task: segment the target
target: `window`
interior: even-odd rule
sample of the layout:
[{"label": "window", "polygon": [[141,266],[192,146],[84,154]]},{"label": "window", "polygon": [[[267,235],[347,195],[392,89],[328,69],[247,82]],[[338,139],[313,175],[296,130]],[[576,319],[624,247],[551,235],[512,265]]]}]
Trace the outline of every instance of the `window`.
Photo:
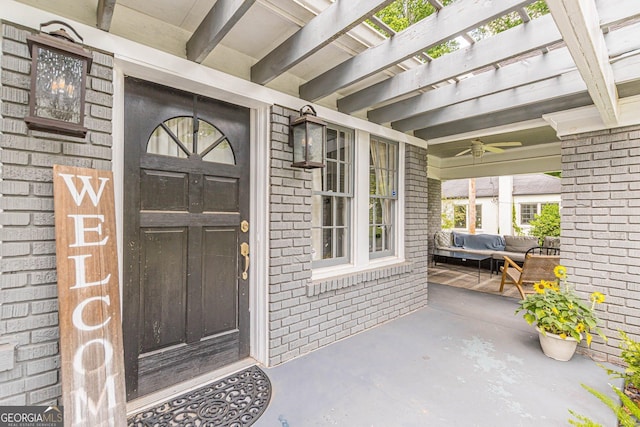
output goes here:
[{"label": "window", "polygon": [[455,205],[454,208],[454,228],[464,228],[466,229],[467,206],[465,205]]},{"label": "window", "polygon": [[325,158],[327,167],[313,170],[312,191],[312,259],[314,268],[345,263],[349,261],[350,212],[353,195],[353,169],[354,131],[329,125],[327,129],[327,140]]},{"label": "window", "polygon": [[398,145],[387,141],[371,138],[370,143],[369,210],[369,252],[371,258],[386,256],[394,254],[394,245],[395,231],[394,227],[397,196],[398,172]]},{"label": "window", "polygon": [[521,225],[528,225],[537,213],[538,203],[530,203],[528,204],[520,204],[520,221]]},{"label": "window", "polygon": [[[147,144],[147,153],[181,158],[198,157],[205,161],[235,165],[235,157],[232,149],[226,137],[214,126],[203,120],[185,116],[180,116],[165,121],[154,130]],[[195,126],[197,131],[193,131]]]},{"label": "window", "polygon": [[[454,205],[454,228],[458,228],[467,229],[467,205]],[[476,217],[475,224],[476,228],[482,228],[482,204],[476,204]]]}]

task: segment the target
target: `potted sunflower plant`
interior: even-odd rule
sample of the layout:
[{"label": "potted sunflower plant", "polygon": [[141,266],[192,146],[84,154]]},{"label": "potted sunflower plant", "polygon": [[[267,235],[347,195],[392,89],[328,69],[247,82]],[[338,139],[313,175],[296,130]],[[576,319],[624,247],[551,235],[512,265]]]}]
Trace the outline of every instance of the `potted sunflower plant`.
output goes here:
[{"label": "potted sunflower plant", "polygon": [[567,272],[564,266],[559,265],[553,270],[557,279],[553,281],[541,281],[534,284],[535,293],[528,295],[519,304],[516,314],[524,311],[523,318],[530,324],[535,324],[538,331],[541,345],[544,354],[556,360],[567,361],[571,359],[579,342],[586,336],[587,347],[591,344],[594,331],[606,341],[606,338],[597,325],[598,321],[595,311],[595,305],[604,302],[605,298],[601,292],[592,292],[589,304],[577,295],[567,280]]}]

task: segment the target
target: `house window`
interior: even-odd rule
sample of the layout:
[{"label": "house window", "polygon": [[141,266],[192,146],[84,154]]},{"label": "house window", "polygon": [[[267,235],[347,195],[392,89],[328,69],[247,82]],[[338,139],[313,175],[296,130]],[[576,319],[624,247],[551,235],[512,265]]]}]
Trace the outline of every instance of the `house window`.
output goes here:
[{"label": "house window", "polygon": [[314,268],[347,263],[349,259],[351,212],[353,193],[353,164],[354,134],[353,130],[344,129],[330,124],[327,129],[327,140],[325,158],[327,167],[313,170],[312,189],[312,259]]},{"label": "house window", "polygon": [[534,218],[537,213],[538,203],[534,203],[532,204],[520,204],[520,221],[521,225],[528,225]]},{"label": "house window", "polygon": [[383,140],[371,138],[370,142],[369,171],[369,249],[370,257],[374,258],[392,255],[394,251],[395,229],[395,213],[397,197],[398,173],[398,144]]},{"label": "house window", "polygon": [[467,205],[454,205],[454,228],[466,228],[467,220]]},{"label": "house window", "polygon": [[[454,228],[458,228],[467,229],[467,205],[454,205]],[[475,224],[476,228],[482,228],[482,204],[476,204],[476,217]]]}]

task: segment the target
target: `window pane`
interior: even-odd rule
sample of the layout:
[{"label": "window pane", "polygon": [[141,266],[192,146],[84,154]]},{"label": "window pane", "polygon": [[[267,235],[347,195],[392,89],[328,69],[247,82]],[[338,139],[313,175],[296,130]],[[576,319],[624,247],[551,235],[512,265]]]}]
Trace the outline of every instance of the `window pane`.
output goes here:
[{"label": "window pane", "polygon": [[466,228],[466,206],[464,205],[455,205],[454,208],[454,227],[457,228]]},{"label": "window pane", "polygon": [[326,191],[331,191],[338,192],[337,179],[337,164],[333,161],[327,161],[325,170],[327,175],[327,186]]},{"label": "window pane", "polygon": [[346,166],[344,163],[340,163],[337,165],[338,171],[338,186],[337,191],[343,193],[347,192],[347,190],[345,186],[346,180]]},{"label": "window pane", "polygon": [[224,136],[219,130],[207,122],[202,120],[198,120],[198,139],[197,143],[198,147],[198,153],[201,154],[208,148],[217,141]]},{"label": "window pane", "polygon": [[323,238],[323,259],[333,258],[333,249],[332,251],[333,241],[332,234],[333,230],[331,228],[322,230]]},{"label": "window pane", "polygon": [[333,129],[327,129],[327,136],[326,159],[337,159],[338,143],[337,131]]},{"label": "window pane", "polygon": [[537,212],[537,204],[520,204],[521,216],[521,224],[529,224],[532,219],[533,221],[534,217],[534,216]]},{"label": "window pane", "polygon": [[235,165],[235,157],[232,149],[230,145],[227,140],[224,140],[204,156],[202,160],[211,162]]},{"label": "window pane", "polygon": [[343,228],[338,228],[334,231],[336,231],[336,248],[335,256],[338,257],[344,257],[346,254],[346,246],[345,229]]},{"label": "window pane", "polygon": [[336,212],[335,225],[338,226],[345,226],[347,223],[347,213],[346,198],[342,197],[335,197],[336,208]]},{"label": "window pane", "polygon": [[147,153],[182,158],[187,158],[188,155],[169,134],[162,126],[158,126],[152,134],[147,144]]},{"label": "window pane", "polygon": [[476,228],[482,228],[482,205],[476,205],[476,219],[475,224],[476,222]]},{"label": "window pane", "polygon": [[178,117],[165,121],[164,123],[167,127],[178,139],[189,151],[191,154],[193,151],[193,139],[194,134],[193,125],[193,117]]},{"label": "window pane", "polygon": [[333,197],[323,197],[322,206],[322,210],[323,226],[327,227],[333,225]]}]

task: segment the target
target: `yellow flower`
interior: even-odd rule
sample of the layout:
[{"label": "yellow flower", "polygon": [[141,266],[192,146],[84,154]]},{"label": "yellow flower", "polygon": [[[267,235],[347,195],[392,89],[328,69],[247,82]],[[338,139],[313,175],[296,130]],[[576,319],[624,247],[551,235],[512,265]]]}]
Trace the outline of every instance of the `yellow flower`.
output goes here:
[{"label": "yellow flower", "polygon": [[567,271],[565,267],[561,265],[559,265],[554,268],[554,273],[557,278],[561,279],[565,279],[567,274]]},{"label": "yellow flower", "polygon": [[541,282],[535,282],[533,286],[536,293],[543,294],[545,291],[545,287],[543,283]]},{"label": "yellow flower", "polygon": [[558,335],[563,339],[566,339],[567,337],[568,336],[564,333],[562,333]]},{"label": "yellow flower", "polygon": [[578,333],[582,333],[585,329],[585,325],[582,323],[578,323],[575,328]]},{"label": "yellow flower", "polygon": [[593,301],[597,303],[602,303],[605,301],[605,297],[602,293],[598,292],[593,292],[590,297],[591,301]]},{"label": "yellow flower", "polygon": [[556,315],[560,314],[559,313],[559,310],[555,307],[552,307],[552,312]]}]

